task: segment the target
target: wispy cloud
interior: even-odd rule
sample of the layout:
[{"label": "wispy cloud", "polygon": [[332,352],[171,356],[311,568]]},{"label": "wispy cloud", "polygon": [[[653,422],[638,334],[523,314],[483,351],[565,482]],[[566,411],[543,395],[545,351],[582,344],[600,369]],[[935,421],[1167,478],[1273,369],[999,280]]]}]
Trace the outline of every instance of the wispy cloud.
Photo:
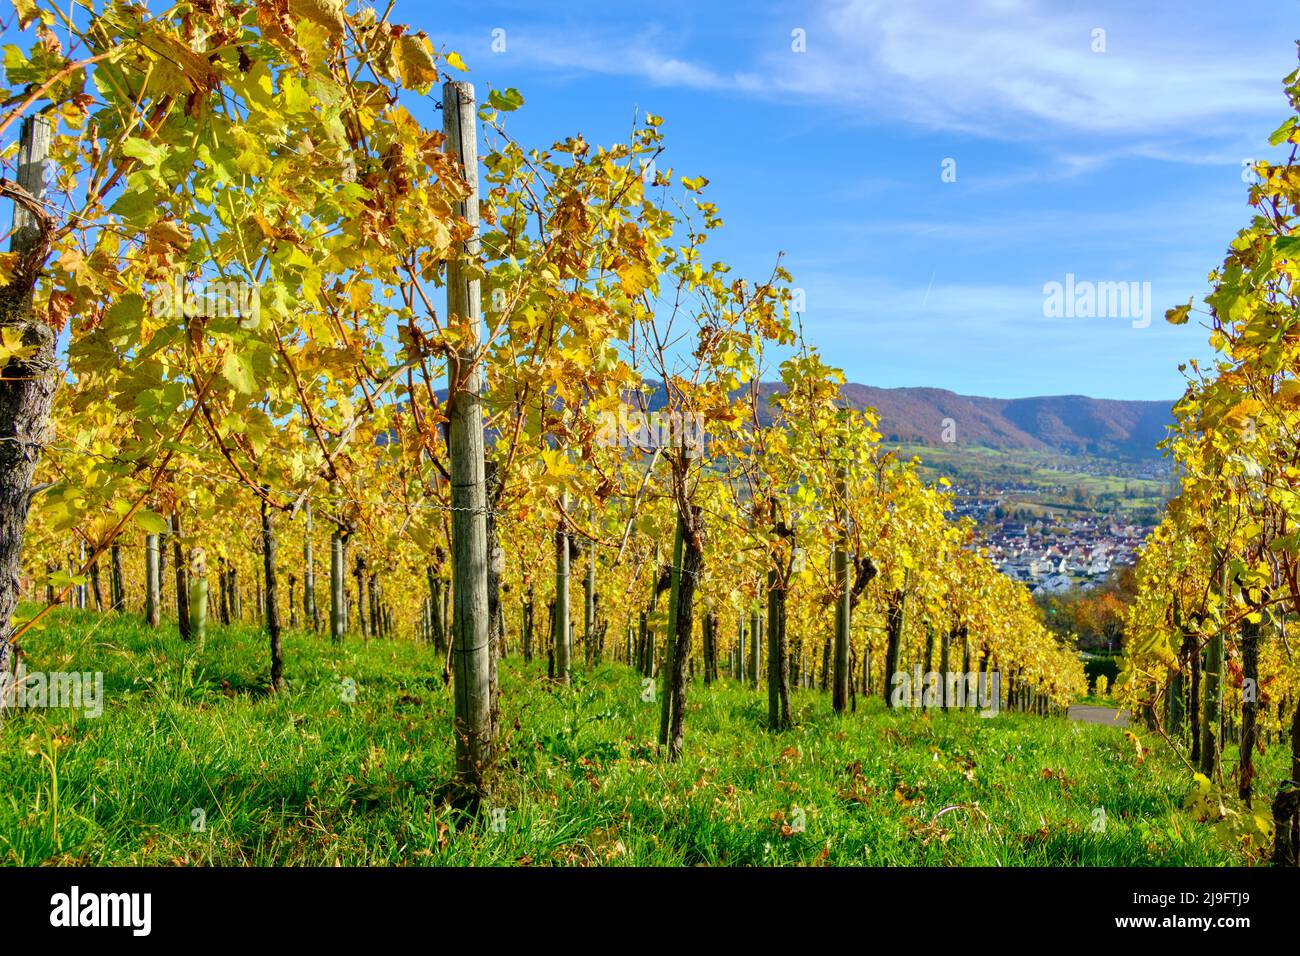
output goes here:
[{"label": "wispy cloud", "polygon": [[1104,134],[1145,136],[1195,123],[1223,127],[1242,114],[1279,108],[1277,64],[1268,57],[1195,38],[1204,34],[1191,28],[1170,34],[1185,25],[1174,18],[1151,24],[1119,4],[1081,12],[1077,6],[1028,0],[973,0],[957,4],[935,0],[840,0],[821,9],[810,27],[807,58],[793,57],[781,80],[802,91],[878,102],[881,109],[934,127],[1009,136],[1041,134],[1044,125]]},{"label": "wispy cloud", "polygon": [[[1120,0],[759,0],[743,10],[672,0],[636,9],[579,0],[566,12],[540,11],[512,0],[461,0],[484,27],[471,36],[442,38],[493,80],[540,91],[529,107],[567,131],[574,91],[612,109],[649,101],[672,120],[673,161],[708,169],[730,224],[717,251],[740,270],[762,275],[778,248],[806,296],[809,335],[856,380],[884,384],[939,385],[979,394],[1089,393],[1165,398],[1181,390],[1178,361],[1205,353],[1203,328],[1164,324],[1164,309],[1204,294],[1206,272],[1222,260],[1223,246],[1250,217],[1240,163],[1269,155],[1265,137],[1287,114],[1279,80],[1295,63],[1293,15],[1251,19],[1218,0],[1159,5]],[[1086,281],[1152,282],[1151,325],[1135,329],[1129,320],[1047,318],[1042,287],[1068,274]],[[508,27],[508,54],[489,58],[487,25]],[[960,162],[956,182],[939,176],[945,156]],[[791,49],[794,29],[803,30],[806,52]],[[1095,29],[1105,30],[1105,52],[1093,52]]]},{"label": "wispy cloud", "polygon": [[[537,70],[563,73],[617,75],[633,77],[654,85],[711,90],[753,90],[758,82],[754,78],[720,70],[716,66],[688,58],[675,48],[682,43],[682,36],[652,25],[637,28],[541,27],[531,25],[509,29],[506,35],[506,51],[511,64]],[[444,38],[449,45],[471,50],[487,44],[485,38],[449,34]]]},{"label": "wispy cloud", "polygon": [[[1159,20],[1114,2],[1082,12],[1076,5],[1041,0],[824,0],[783,13],[763,13],[768,28],[754,31],[746,49],[728,45],[729,63],[719,62],[702,30],[669,30],[656,25],[622,30],[533,29],[511,35],[511,59],[539,69],[632,76],[657,85],[730,92],[761,97],[797,97],[870,120],[899,121],[934,129],[1005,139],[1030,140],[1052,129],[1096,138],[1074,156],[1080,171],[1124,154],[1194,163],[1202,153],[1161,147],[1157,139],[1163,132],[1181,139],[1241,141],[1243,117],[1280,115],[1279,60],[1247,43],[1225,44],[1174,8]],[[791,50],[790,31],[796,27],[806,32],[806,52]],[[1097,29],[1104,30],[1105,52],[1094,52]],[[1227,155],[1222,141],[1213,149]]]}]

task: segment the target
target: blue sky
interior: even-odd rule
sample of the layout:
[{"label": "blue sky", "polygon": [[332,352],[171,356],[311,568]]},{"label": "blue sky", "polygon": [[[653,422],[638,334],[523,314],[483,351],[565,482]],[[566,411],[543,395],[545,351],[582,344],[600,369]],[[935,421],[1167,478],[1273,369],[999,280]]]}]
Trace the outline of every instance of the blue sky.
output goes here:
[{"label": "blue sky", "polygon": [[[1167,399],[1182,393],[1178,362],[1207,353],[1204,328],[1164,324],[1163,310],[1207,291],[1205,278],[1248,215],[1242,162],[1267,157],[1266,138],[1288,114],[1279,80],[1295,66],[1300,3],[1281,0],[1270,10],[1199,0],[1167,4],[1030,0],[846,0],[805,3],[537,3],[398,0],[392,19],[424,28],[438,45],[461,52],[478,88],[516,86],[527,102],[508,122],[514,136],[538,147],[577,132],[596,143],[626,138],[634,108],[663,115],[669,150],[660,164],[685,175],[705,175],[727,223],[712,252],[751,276],[766,275],[779,251],[806,296],[806,334],[853,380],[887,387],[921,385],[999,397],[1075,393],[1101,397]],[[1080,281],[1151,282],[1151,323],[1142,329],[1127,317],[1046,318],[1043,286],[1071,273]],[[944,160],[956,160],[956,181],[942,180]],[[504,30],[505,51],[492,52],[493,30]],[[794,30],[803,30],[805,51],[795,52]]]}]

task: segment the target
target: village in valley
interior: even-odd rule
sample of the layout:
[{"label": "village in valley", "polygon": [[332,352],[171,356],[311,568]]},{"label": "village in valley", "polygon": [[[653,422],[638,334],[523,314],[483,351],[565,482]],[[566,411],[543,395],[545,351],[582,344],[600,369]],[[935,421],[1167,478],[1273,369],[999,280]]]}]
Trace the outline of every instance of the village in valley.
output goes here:
[{"label": "village in valley", "polygon": [[1089,588],[1104,582],[1116,568],[1134,565],[1138,548],[1151,528],[1115,516],[1061,517],[1050,514],[1031,522],[1007,521],[995,524],[984,530],[985,549],[989,558],[1005,576],[1024,583],[1034,594],[1059,594],[1075,588]]},{"label": "village in valley", "polygon": [[975,524],[974,544],[1003,575],[1024,585],[1039,599],[1101,589],[1123,569],[1134,566],[1145,538],[1159,522],[1166,502],[1176,492],[1177,480],[1168,460],[1154,452],[1139,456],[1055,452],[956,445],[902,445],[898,454],[913,457],[927,482],[946,480],[954,517],[968,519]]},{"label": "village in valley", "polygon": [[1037,596],[1057,595],[1076,590],[1087,590],[1105,583],[1117,569],[1134,566],[1142,542],[1158,521],[1158,507],[1124,498],[1122,493],[1100,497],[1083,494],[1069,484],[1045,486],[1028,479],[965,479],[952,481],[953,513],[974,520],[977,530],[976,544],[1005,576],[1024,584]]}]

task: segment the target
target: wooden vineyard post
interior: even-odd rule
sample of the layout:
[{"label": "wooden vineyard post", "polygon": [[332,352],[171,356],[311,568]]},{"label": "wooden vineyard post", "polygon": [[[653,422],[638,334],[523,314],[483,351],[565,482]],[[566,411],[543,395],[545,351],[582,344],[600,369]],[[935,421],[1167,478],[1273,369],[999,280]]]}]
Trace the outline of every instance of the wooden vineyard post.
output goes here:
[{"label": "wooden vineyard post", "polygon": [[[1221,716],[1221,678],[1224,643],[1222,626],[1216,628],[1206,646],[1204,671],[1202,681],[1203,694],[1202,737],[1200,755],[1200,770],[1207,777],[1213,780],[1218,769],[1221,744],[1220,720]],[[1226,594],[1227,556],[1217,548],[1216,558],[1220,569],[1222,593]]]},{"label": "wooden vineyard post", "polygon": [[491,714],[492,696],[488,609],[488,556],[484,443],[480,402],[481,375],[478,356],[481,316],[480,281],[466,263],[479,255],[479,203],[475,97],[472,84],[450,80],[443,85],[442,100],[446,151],[459,162],[469,191],[457,210],[472,230],[460,253],[447,262],[447,296],[446,321],[457,337],[448,369],[448,440],[452,515],[453,663],[455,707],[456,781],[462,800],[475,811],[487,792],[486,772],[493,742]]},{"label": "wooden vineyard post", "polygon": [[849,654],[851,611],[851,598],[849,576],[849,537],[847,499],[847,466],[842,466],[838,483],[839,496],[844,503],[843,525],[834,558],[837,594],[836,607],[836,625],[834,655],[833,710],[841,714],[847,710],[849,699]]},{"label": "wooden vineyard post", "polygon": [[312,507],[310,501],[305,504],[305,528],[303,550],[303,613],[304,623],[314,631],[318,629],[319,619],[317,609],[315,587]]},{"label": "wooden vineyard post", "polygon": [[159,534],[148,534],[146,538],[146,620],[149,627],[158,627],[161,619],[161,589],[160,538]]},{"label": "wooden vineyard post", "polygon": [[178,510],[169,516],[169,537],[172,541],[178,627],[182,640],[190,640],[192,636],[190,625],[189,600],[189,586],[188,565],[185,558],[183,544],[181,537],[181,522]]},{"label": "wooden vineyard post", "polygon": [[283,658],[281,643],[281,625],[279,613],[276,563],[277,559],[277,543],[274,532],[273,513],[264,497],[261,506],[264,584],[264,621],[269,638],[271,663],[270,672],[270,690],[275,693],[284,689]]},{"label": "wooden vineyard post", "polygon": [[681,572],[684,548],[682,522],[679,515],[676,525],[671,570],[670,599],[665,644],[665,662],[662,670],[663,678],[659,740],[661,746],[668,746],[674,704],[673,697],[672,676],[675,665],[675,640],[681,583]]},{"label": "wooden vineyard post", "polygon": [[[563,517],[559,517],[555,537],[555,622],[553,632],[555,680],[562,684],[569,684],[571,663],[570,656],[571,645],[570,636],[570,553],[569,536],[564,527]],[[567,511],[568,498],[566,491],[561,498],[561,511]]]},{"label": "wooden vineyard post", "polygon": [[344,604],[346,597],[344,589],[344,544],[342,534],[336,530],[331,537],[330,595],[331,601],[330,611],[331,639],[335,642],[342,642],[345,630],[345,613]]},{"label": "wooden vineyard post", "polygon": [[[595,537],[588,544],[588,561],[584,583],[584,641],[586,645],[586,660],[589,665],[596,662],[596,596],[597,574],[596,563],[597,557]],[[593,520],[593,536],[595,531]]]},{"label": "wooden vineyard post", "polygon": [[196,547],[191,550],[190,565],[188,579],[189,587],[188,604],[190,633],[197,646],[201,647],[206,635],[208,592],[207,567],[205,553],[202,548]]}]

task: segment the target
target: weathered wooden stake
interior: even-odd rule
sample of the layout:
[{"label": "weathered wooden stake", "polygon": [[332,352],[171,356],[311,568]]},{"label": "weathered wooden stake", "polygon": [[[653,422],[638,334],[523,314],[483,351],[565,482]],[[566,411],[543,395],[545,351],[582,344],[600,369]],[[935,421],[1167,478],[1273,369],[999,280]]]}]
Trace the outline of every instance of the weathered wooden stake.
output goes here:
[{"label": "weathered wooden stake", "polygon": [[159,627],[161,616],[161,600],[160,537],[156,534],[146,535],[146,620],[149,627]]},{"label": "weathered wooden stake", "polygon": [[274,531],[272,512],[264,497],[261,504],[264,587],[264,619],[269,638],[271,663],[270,668],[270,691],[275,692],[283,690],[285,685],[283,674],[283,657],[281,643],[281,626],[278,603],[276,564],[277,543]]},{"label": "weathered wooden stake", "polygon": [[849,537],[847,501],[847,466],[841,466],[838,484],[839,495],[844,505],[843,525],[834,557],[837,593],[836,608],[836,627],[834,649],[833,708],[836,713],[844,713],[849,707],[849,654],[851,615],[851,600],[849,570]]},{"label": "weathered wooden stake", "polygon": [[189,612],[189,629],[195,644],[201,647],[206,635],[208,592],[207,570],[205,554],[202,548],[194,547],[191,551],[188,604]]},{"label": "weathered wooden stake", "polygon": [[456,773],[461,800],[475,811],[488,792],[487,772],[493,744],[491,713],[492,697],[488,607],[488,556],[484,446],[481,410],[481,375],[478,352],[481,334],[480,284],[475,266],[480,250],[478,168],[474,88],[470,83],[447,81],[442,91],[445,149],[460,165],[468,190],[457,211],[471,229],[460,255],[447,261],[447,324],[456,331],[456,348],[448,367],[448,451],[451,479],[452,568]]},{"label": "weathered wooden stake", "polygon": [[[563,518],[559,518],[555,538],[555,589],[556,593],[554,639],[555,679],[562,684],[569,684],[571,663],[570,656],[570,556],[569,537],[564,527]],[[561,498],[561,508],[567,512],[568,496],[566,491]]]},{"label": "weathered wooden stake", "polygon": [[343,640],[345,629],[344,552],[344,541],[341,533],[336,530],[331,537],[330,594],[330,632],[332,641],[339,642]]},{"label": "weathered wooden stake", "polygon": [[304,623],[314,631],[319,629],[319,617],[316,600],[314,564],[313,525],[312,503],[307,502],[305,506],[305,519],[303,579],[303,609]]}]

